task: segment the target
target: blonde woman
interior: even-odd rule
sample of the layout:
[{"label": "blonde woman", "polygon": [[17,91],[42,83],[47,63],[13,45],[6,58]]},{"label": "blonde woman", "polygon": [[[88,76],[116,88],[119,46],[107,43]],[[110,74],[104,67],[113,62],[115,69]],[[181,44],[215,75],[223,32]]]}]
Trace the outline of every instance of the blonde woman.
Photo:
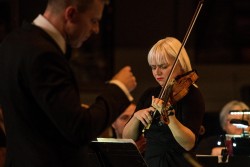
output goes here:
[{"label": "blonde woman", "polygon": [[[147,142],[145,152],[145,159],[149,167],[182,167],[191,165],[185,159],[183,155],[186,153],[192,153],[195,146],[205,109],[203,97],[197,85],[190,85],[188,94],[176,103],[173,106],[175,114],[169,116],[169,124],[165,124],[161,122],[159,112],[156,113],[153,119],[151,113],[155,109],[150,105],[157,106],[161,100],[157,98],[162,87],[166,81],[180,48],[181,44],[176,38],[168,37],[160,40],[150,49],[148,56],[148,63],[152,70],[152,74],[159,85],[148,89],[143,93],[137,105],[134,115],[126,125],[123,132],[123,138],[131,138],[136,141],[141,135],[144,127],[151,123],[150,127],[144,134]],[[186,73],[192,70],[189,58],[185,48],[183,48],[178,59],[178,61],[171,77],[173,78]]]}]

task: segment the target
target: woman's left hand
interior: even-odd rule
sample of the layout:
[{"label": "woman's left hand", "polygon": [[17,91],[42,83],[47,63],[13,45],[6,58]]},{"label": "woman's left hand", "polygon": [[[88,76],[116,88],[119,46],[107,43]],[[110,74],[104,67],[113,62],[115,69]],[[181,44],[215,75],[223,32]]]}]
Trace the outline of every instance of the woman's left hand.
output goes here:
[{"label": "woman's left hand", "polygon": [[152,107],[161,113],[162,113],[163,107],[163,105],[164,101],[162,99],[156,98],[153,96],[152,95],[152,100],[151,105]]}]

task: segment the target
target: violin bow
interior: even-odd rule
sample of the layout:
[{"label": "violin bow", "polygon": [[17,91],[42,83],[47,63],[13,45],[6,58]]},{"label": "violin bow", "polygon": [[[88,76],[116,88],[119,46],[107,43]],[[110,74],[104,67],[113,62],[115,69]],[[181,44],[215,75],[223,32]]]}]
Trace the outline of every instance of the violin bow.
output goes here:
[{"label": "violin bow", "polygon": [[162,100],[166,98],[166,96],[164,96],[168,86],[170,81],[170,77],[171,77],[174,70],[176,66],[180,53],[181,52],[183,47],[184,47],[191,32],[198,16],[203,5],[204,1],[205,0],[200,0],[195,12],[190,24],[186,33],[184,37],[183,41],[176,57],[174,62],[167,79],[165,83],[164,84],[163,88],[162,88],[158,98],[162,99]]},{"label": "violin bow", "polygon": [[[200,12],[204,2],[204,0],[200,0],[198,4],[194,14],[190,23],[187,31],[181,44],[181,46],[176,57],[172,67],[165,83],[164,84],[163,88],[162,88],[158,97],[158,98],[163,100],[164,101],[163,106],[164,109],[168,101],[163,99],[169,99],[170,94],[172,87],[170,83],[170,79],[176,66],[180,53],[185,45],[187,41],[195,23]],[[151,126],[151,124],[148,124],[148,126],[144,127],[143,132]],[[153,119],[154,118],[156,111],[154,111],[152,115]]]}]

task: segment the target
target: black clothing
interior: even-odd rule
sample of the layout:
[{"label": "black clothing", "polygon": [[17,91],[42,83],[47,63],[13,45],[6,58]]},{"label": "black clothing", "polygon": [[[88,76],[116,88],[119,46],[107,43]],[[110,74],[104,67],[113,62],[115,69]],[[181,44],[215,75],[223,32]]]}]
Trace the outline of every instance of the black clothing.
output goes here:
[{"label": "black clothing", "polygon": [[4,132],[2,128],[0,128],[0,147],[6,147],[6,137]]},{"label": "black clothing", "polygon": [[216,135],[207,137],[201,140],[198,145],[196,149],[196,153],[199,154],[207,155],[211,155],[212,151],[213,148],[218,147],[225,147],[225,134],[221,135]]},{"label": "black clothing", "polygon": [[[145,155],[145,159],[149,166],[150,167],[185,167],[190,165],[185,159],[183,155],[185,153],[192,153],[192,151],[188,152],[177,143],[172,134],[170,129],[167,125],[160,123],[160,118],[158,112],[157,112],[152,123],[150,129],[146,130],[145,135],[147,142]],[[203,116],[205,111],[205,107],[202,95],[198,89],[192,85],[187,95],[177,102],[174,106],[176,118],[184,125],[190,129],[196,135],[196,139],[199,134],[199,130],[202,123]],[[152,98],[152,96],[157,97],[162,87],[158,86],[159,87],[147,89],[140,99],[137,105],[136,111],[146,108],[150,107]],[[140,133],[144,127],[142,122],[140,125]]]},{"label": "black clothing", "polygon": [[43,30],[31,24],[25,24],[22,28],[10,34],[3,42],[0,46],[0,102],[2,105],[6,131],[7,155],[6,166],[17,167],[81,167],[86,166],[87,145],[103,131],[107,127],[129,106],[130,102],[124,92],[117,86],[113,84],[109,84],[88,110],[81,107],[80,97],[77,83],[69,63],[67,59],[55,41]]}]

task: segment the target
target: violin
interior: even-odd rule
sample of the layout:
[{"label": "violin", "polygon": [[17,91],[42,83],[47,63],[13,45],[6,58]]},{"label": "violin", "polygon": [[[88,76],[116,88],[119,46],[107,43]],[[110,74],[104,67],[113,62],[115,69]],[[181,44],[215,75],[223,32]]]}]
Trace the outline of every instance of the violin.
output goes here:
[{"label": "violin", "polygon": [[[193,70],[178,76],[173,80],[170,82],[165,92],[162,99],[164,99],[163,108],[161,112],[160,111],[161,117],[161,122],[165,124],[168,124],[169,122],[169,118],[167,118],[175,113],[171,112],[171,111],[173,108],[172,104],[173,105],[187,95],[190,86],[195,84],[195,83],[199,77],[198,76],[196,70]],[[146,129],[149,129],[151,125],[152,124],[148,124],[143,130],[142,132],[144,133]],[[153,119],[156,112],[155,110],[152,115]],[[164,98],[165,96],[165,100]]]},{"label": "violin", "polygon": [[194,70],[193,70],[181,75],[178,76],[174,79],[176,80],[174,84],[172,89],[173,93],[172,96],[170,96],[171,103],[174,103],[178,101],[184,97],[188,92],[190,86],[196,82],[198,78],[197,72]]},{"label": "violin", "polygon": [[171,93],[169,96],[168,104],[161,112],[161,122],[165,123],[163,124],[168,124],[169,122],[168,116],[170,116],[174,114],[174,113],[170,111],[173,109],[172,105],[173,105],[187,95],[190,86],[193,85],[197,81],[198,77],[198,76],[195,70],[193,70],[181,75],[180,75],[175,78],[171,87]]},{"label": "violin", "polygon": [[[198,79],[198,75],[193,71],[187,73],[183,75],[178,77],[174,80],[170,81],[170,79],[176,66],[180,53],[186,42],[190,34],[194,24],[203,5],[204,1],[205,0],[200,0],[190,24],[183,40],[181,46],[174,62],[167,79],[163,86],[159,95],[159,99],[161,99],[164,101],[163,106],[163,110],[164,111],[160,112],[161,116],[161,120],[166,124],[170,123],[169,122],[168,116],[173,115],[173,112],[168,112],[173,109],[171,104],[170,106],[169,103],[174,103],[176,102],[185,96],[188,92],[188,90],[189,86],[193,84],[196,79]],[[150,128],[151,124],[149,124],[141,131],[144,133],[146,129]],[[157,111],[158,110],[154,111],[152,115],[153,119]]]}]

